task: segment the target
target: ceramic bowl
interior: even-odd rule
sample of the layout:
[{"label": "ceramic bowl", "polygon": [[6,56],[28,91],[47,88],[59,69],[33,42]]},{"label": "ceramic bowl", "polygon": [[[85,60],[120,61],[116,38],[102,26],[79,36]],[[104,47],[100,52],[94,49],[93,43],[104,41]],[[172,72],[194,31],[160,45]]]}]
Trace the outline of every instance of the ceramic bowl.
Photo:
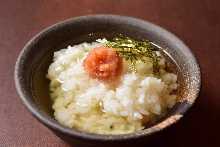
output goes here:
[{"label": "ceramic bowl", "polygon": [[[25,46],[18,57],[15,68],[15,81],[17,90],[20,97],[27,109],[42,123],[49,128],[60,137],[69,142],[77,143],[81,144],[86,143],[92,145],[106,145],[124,143],[134,143],[134,141],[142,140],[146,141],[158,132],[177,122],[192,105],[198,96],[200,89],[201,82],[200,75],[200,68],[193,54],[190,50],[181,40],[171,33],[156,25],[146,21],[134,18],[124,16],[108,15],[91,15],[89,16],[83,16],[69,19],[51,26],[51,27],[45,29],[31,39]],[[74,45],[85,41],[90,42],[94,41],[98,38],[112,38],[118,34],[121,34],[129,36],[136,39],[148,39],[164,48],[164,50],[176,64],[178,68],[177,73],[179,77],[179,96],[181,100],[175,105],[163,119],[161,119],[156,123],[141,131],[138,131],[131,134],[119,135],[101,135],[84,132],[78,130],[65,127],[61,125],[54,119],[53,115],[52,106],[49,94],[49,81],[46,76],[49,65],[52,63],[53,53],[60,49],[65,48],[69,45]]]}]

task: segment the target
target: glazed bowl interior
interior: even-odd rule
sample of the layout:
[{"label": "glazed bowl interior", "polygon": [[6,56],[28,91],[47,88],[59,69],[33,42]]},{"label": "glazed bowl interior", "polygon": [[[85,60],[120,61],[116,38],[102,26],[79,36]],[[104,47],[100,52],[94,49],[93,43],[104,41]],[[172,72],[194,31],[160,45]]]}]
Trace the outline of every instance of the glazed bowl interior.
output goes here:
[{"label": "glazed bowl interior", "polygon": [[[67,20],[67,21],[56,24],[44,30],[27,43],[20,55],[16,64],[15,75],[16,86],[19,94],[24,103],[34,116],[49,127],[53,129],[70,135],[92,139],[112,140],[133,138],[150,134],[161,130],[174,123],[182,117],[184,113],[194,102],[198,95],[200,87],[200,74],[199,67],[191,51],[176,37],[162,28],[142,20],[127,17],[108,15],[98,15],[94,16],[86,16]],[[160,119],[157,123],[153,124],[144,130],[125,135],[100,135],[92,134],[64,127],[54,120],[51,100],[49,94],[49,81],[46,77],[47,71],[49,66],[52,62],[53,58],[53,53],[58,50],[65,48],[69,45],[73,45],[85,42],[92,42],[99,38],[105,38],[110,39],[119,34],[122,34],[137,39],[148,39],[152,41],[165,49],[164,51],[172,58],[178,70],[174,71],[178,74],[178,79],[179,87],[178,96],[180,100],[168,113],[166,117]]]}]

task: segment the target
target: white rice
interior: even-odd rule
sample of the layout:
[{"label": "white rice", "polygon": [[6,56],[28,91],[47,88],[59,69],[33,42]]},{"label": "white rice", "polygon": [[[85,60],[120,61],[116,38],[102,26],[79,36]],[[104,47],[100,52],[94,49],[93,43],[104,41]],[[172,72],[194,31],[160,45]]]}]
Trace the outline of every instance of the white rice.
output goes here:
[{"label": "white rice", "polygon": [[166,112],[167,108],[171,108],[176,102],[176,95],[170,94],[172,91],[177,89],[177,75],[170,73],[168,73],[163,69],[165,65],[164,58],[159,62],[160,66],[161,76],[160,78],[154,76],[151,62],[137,64],[137,72],[133,73],[127,66],[126,61],[123,61],[123,73],[119,82],[116,86],[104,83],[96,79],[91,79],[84,69],[83,65],[83,61],[90,49],[104,44],[106,40],[99,39],[98,42],[88,43],[84,43],[63,49],[54,53],[54,60],[49,68],[47,77],[51,80],[50,87],[51,93],[51,97],[53,100],[53,106],[55,118],[62,124],[68,127],[75,128],[89,132],[104,134],[117,134],[130,133],[144,128],[144,122],[146,123],[156,116],[162,115]]}]

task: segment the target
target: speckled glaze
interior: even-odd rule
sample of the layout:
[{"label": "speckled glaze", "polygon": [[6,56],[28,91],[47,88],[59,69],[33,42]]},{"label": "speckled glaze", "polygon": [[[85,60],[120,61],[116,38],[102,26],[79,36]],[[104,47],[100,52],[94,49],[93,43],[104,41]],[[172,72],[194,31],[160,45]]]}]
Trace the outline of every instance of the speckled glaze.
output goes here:
[{"label": "speckled glaze", "polygon": [[[15,68],[15,83],[19,95],[24,104],[28,109],[38,120],[44,124],[60,137],[67,141],[81,144],[98,145],[127,144],[126,143],[132,144],[134,140],[138,141],[139,140],[146,141],[152,136],[156,136],[157,132],[158,132],[177,122],[192,105],[198,96],[201,84],[201,78],[199,66],[194,56],[188,47],[179,39],[174,35],[158,26],[143,20],[129,17],[112,15],[93,15],[89,16],[84,16],[70,19],[52,26],[44,30],[38,34],[27,43],[19,55]],[[181,79],[179,79],[180,86],[180,90],[179,94],[180,100],[168,114],[167,116],[156,123],[145,129],[131,134],[121,135],[103,135],[93,134],[67,128],[59,124],[53,117],[53,112],[51,108],[51,103],[49,95],[49,82],[46,78],[47,70],[51,62],[52,62],[53,52],[62,48],[65,48],[68,44],[72,45],[87,41],[90,42],[103,37],[109,39],[120,33],[137,39],[148,39],[159,45],[165,49],[164,51],[173,59],[178,67],[178,75],[181,75]]]}]

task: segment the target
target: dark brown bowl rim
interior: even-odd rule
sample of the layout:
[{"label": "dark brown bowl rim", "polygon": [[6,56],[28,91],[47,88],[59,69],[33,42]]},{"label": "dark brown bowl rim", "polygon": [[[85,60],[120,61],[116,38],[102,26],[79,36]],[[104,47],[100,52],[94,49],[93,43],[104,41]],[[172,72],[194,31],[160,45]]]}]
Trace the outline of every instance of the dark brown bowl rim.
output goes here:
[{"label": "dark brown bowl rim", "polygon": [[181,115],[177,116],[170,116],[174,118],[169,118],[169,117],[162,122],[159,122],[164,124],[160,126],[155,125],[155,126],[148,128],[144,130],[135,132],[130,134],[114,135],[104,135],[89,133],[67,128],[59,124],[54,122],[46,117],[43,113],[36,109],[36,107],[34,103],[28,100],[24,90],[23,90],[21,81],[20,80],[20,67],[26,51],[32,49],[28,47],[30,46],[34,40],[38,40],[41,36],[54,30],[54,28],[61,27],[81,19],[96,18],[100,19],[104,17],[109,19],[113,18],[131,22],[139,23],[147,27],[151,27],[155,32],[159,32],[166,35],[170,39],[174,42],[178,44],[183,50],[189,54],[196,66],[197,72],[196,72],[198,79],[196,84],[197,84],[195,95],[192,101],[192,104],[194,103],[199,94],[201,86],[201,77],[200,68],[194,55],[186,45],[177,37],[173,34],[166,30],[158,26],[147,21],[131,17],[125,16],[115,15],[104,14],[100,15],[90,15],[71,18],[55,24],[43,30],[32,38],[24,47],[20,53],[16,62],[15,66],[14,77],[16,89],[23,103],[26,107],[33,115],[35,117],[41,122],[50,128],[57,131],[76,138],[93,140],[96,141],[110,141],[125,140],[139,138],[147,136],[155,133],[164,129],[177,122],[183,115],[192,105],[189,105],[183,108]]}]

